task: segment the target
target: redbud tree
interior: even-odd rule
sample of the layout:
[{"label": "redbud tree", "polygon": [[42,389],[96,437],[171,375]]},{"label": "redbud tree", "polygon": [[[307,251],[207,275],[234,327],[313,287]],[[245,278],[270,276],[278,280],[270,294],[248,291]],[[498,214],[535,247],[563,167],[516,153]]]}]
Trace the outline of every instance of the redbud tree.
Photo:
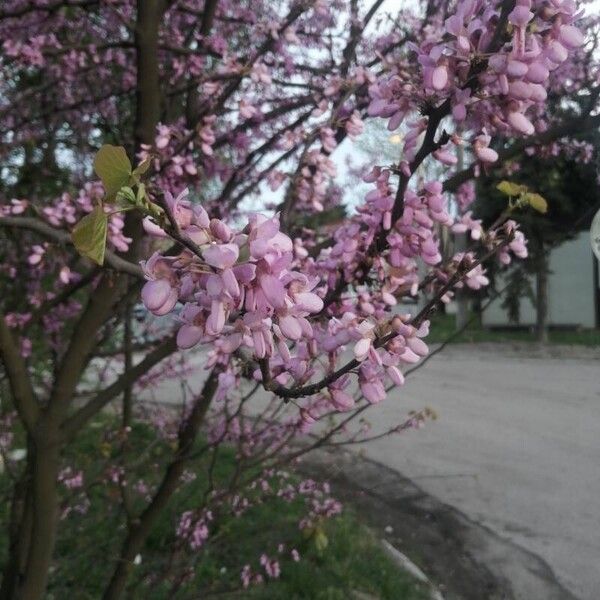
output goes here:
[{"label": "redbud tree", "polygon": [[[60,525],[74,509],[85,513],[86,478],[64,459],[69,448],[99,413],[121,399],[123,420],[114,425],[123,452],[107,468],[104,483],[119,492],[111,497],[121,519],[118,548],[103,597],[123,597],[137,557],[172,498],[189,480],[191,458],[204,452],[214,467],[220,445],[235,447],[239,468],[230,481],[213,490],[210,467],[192,476],[206,478],[209,491],[202,505],[189,506],[173,527],[179,546],[190,555],[160,576],[181,581],[209,545],[221,514],[243,515],[248,506],[267,497],[307,496],[306,528],[340,510],[326,490],[313,484],[290,485],[282,468],[313,448],[351,444],[416,427],[430,414],[427,410],[402,419],[401,392],[407,369],[428,355],[429,318],[440,302],[449,302],[459,288],[479,289],[487,285],[486,265],[495,259],[504,264],[527,255],[527,243],[517,224],[519,212],[546,208],[536,193],[510,195],[504,213],[487,229],[469,213],[475,178],[555,144],[572,143],[579,132],[598,125],[597,21],[574,0],[436,0],[389,3],[378,0],[6,0],[0,9],[0,126],[2,166],[0,182],[0,354],[3,380],[0,448],[12,478],[8,552],[0,592],[2,598],[42,599],[48,584]],[[401,141],[395,161],[385,165],[374,152],[359,169],[369,191],[362,198],[338,176],[343,152],[350,152],[367,119],[379,119]],[[129,472],[127,437],[137,419],[145,419],[174,449],[157,482],[134,485]],[[154,409],[134,400],[140,391],[172,378],[187,379],[194,370],[202,372],[203,387],[182,400],[182,410]],[[387,432],[371,433],[358,418],[389,395],[399,406],[399,420]],[[278,576],[279,564],[265,553],[255,564],[240,565],[240,586]],[[468,247],[454,254],[441,248],[447,232],[467,233]],[[549,100],[569,108],[546,115]],[[17,442],[27,449],[24,461],[14,459]],[[409,300],[420,308],[407,315],[400,307]],[[149,318],[133,319],[142,303]],[[79,492],[65,501],[64,487]]]}]

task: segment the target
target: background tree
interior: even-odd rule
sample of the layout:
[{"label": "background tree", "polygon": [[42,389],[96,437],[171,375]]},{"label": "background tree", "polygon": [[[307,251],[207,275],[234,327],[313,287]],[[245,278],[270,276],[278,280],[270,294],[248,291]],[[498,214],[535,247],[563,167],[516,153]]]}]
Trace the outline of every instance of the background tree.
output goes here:
[{"label": "background tree", "polygon": [[[526,255],[525,242],[514,221],[502,219],[485,233],[477,223],[462,223],[480,242],[466,251],[442,257],[441,233],[456,225],[442,190],[453,190],[482,170],[579,128],[597,125],[593,20],[580,20],[573,2],[448,2],[431,0],[381,13],[383,1],[102,0],[11,0],[0,7],[0,133],[2,157],[0,355],[10,399],[2,404],[5,449],[12,475],[8,557],[4,566],[0,597],[38,600],[48,589],[62,506],[79,506],[60,483],[80,479],[66,475],[71,444],[103,409],[123,397],[123,422],[105,435],[119,452],[109,452],[99,482],[107,491],[106,514],[116,517],[104,598],[121,598],[130,586],[146,591],[157,579],[132,577],[132,569],[164,513],[189,479],[185,471],[198,455],[208,458],[200,474],[207,486],[204,500],[180,513],[176,559],[159,573],[175,587],[194,569],[193,553],[218,543],[219,517],[226,513],[243,514],[240,504],[287,492],[279,469],[314,447],[357,443],[373,436],[354,420],[404,382],[403,368],[427,354],[428,316],[460,286],[479,288],[486,284],[484,263],[497,255],[503,262]],[[368,158],[364,177],[371,189],[359,204],[336,181],[335,149],[361,135],[364,118],[383,118],[391,132],[406,124],[396,163],[380,165],[377,155]],[[178,375],[185,380],[198,361],[205,370],[201,388],[182,395],[179,410],[156,419],[142,402],[130,405],[141,388]],[[132,457],[130,427],[143,420],[155,427],[171,452],[156,476],[134,487],[138,458],[149,475],[156,470],[150,449]],[[543,120],[547,90],[561,88],[588,99],[587,109],[566,119]],[[414,177],[426,163],[453,166],[457,145],[467,148],[473,164],[445,181]],[[213,475],[221,446],[235,447],[238,469],[216,488]],[[176,310],[177,319],[142,323],[143,335],[135,335],[130,309],[140,296],[149,311],[162,318]],[[309,502],[309,521],[337,512],[336,505],[322,493]],[[342,204],[358,206],[333,231],[314,215],[339,210]],[[392,308],[405,297],[428,296],[416,315],[395,315]],[[428,411],[406,417],[381,435],[398,433],[421,423]],[[27,449],[25,464],[11,464],[9,449],[19,439]],[[317,440],[305,435],[318,420]]]},{"label": "background tree", "polygon": [[[536,283],[535,287],[536,331],[538,341],[545,343],[548,338],[548,295],[549,255],[552,249],[590,227],[595,212],[600,208],[598,176],[598,130],[586,132],[561,147],[553,146],[542,149],[523,162],[507,166],[504,176],[512,182],[526,186],[544,197],[548,204],[547,212],[542,216],[533,210],[520,214],[518,220],[529,241],[529,257],[510,271],[511,288],[507,291],[509,312],[518,321],[518,295],[528,292],[527,279],[523,277],[523,273],[534,275]],[[478,199],[474,206],[474,215],[487,223],[491,223],[505,210],[507,197],[496,188],[502,177],[488,177],[479,180]]]}]

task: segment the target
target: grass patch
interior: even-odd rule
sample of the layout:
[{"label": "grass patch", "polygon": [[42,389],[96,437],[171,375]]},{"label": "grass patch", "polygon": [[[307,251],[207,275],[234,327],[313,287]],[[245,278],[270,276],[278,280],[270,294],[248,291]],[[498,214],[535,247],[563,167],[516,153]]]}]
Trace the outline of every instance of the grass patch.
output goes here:
[{"label": "grass patch", "polygon": [[[452,341],[459,343],[492,342],[521,342],[532,343],[536,342],[535,332],[527,330],[491,330],[474,323]],[[549,333],[549,343],[560,345],[578,345],[592,347],[600,346],[600,330],[596,329],[592,330],[585,329],[579,330],[557,330],[551,329]],[[427,339],[427,343],[442,343],[455,333],[455,316],[438,314],[431,319],[431,332]]]},{"label": "grass patch", "polygon": [[[213,517],[209,542],[200,550],[192,551],[174,534],[181,512],[199,507],[207,491],[206,478],[208,458],[201,458],[191,465],[190,472],[198,475],[177,493],[152,532],[141,555],[141,562],[132,568],[127,599],[159,600],[189,600],[210,597],[258,600],[351,600],[357,590],[383,600],[415,600],[427,598],[424,588],[388,558],[373,533],[361,523],[348,506],[340,516],[317,523],[311,532],[301,531],[298,525],[307,512],[304,498],[300,496],[289,502],[273,496],[252,502],[253,506],[239,518],[223,513]],[[70,448],[64,463],[84,472],[85,494],[78,490],[63,490],[63,510],[76,506],[60,523],[58,540],[47,599],[98,600],[106,585],[125,534],[125,518],[119,503],[119,485],[106,483],[106,470],[115,465],[121,442],[114,434],[114,424],[108,416],[93,422]],[[136,424],[130,438],[127,460],[140,465],[129,476],[133,488],[142,477],[150,489],[159,481],[160,467],[170,455],[167,441],[157,442],[155,432],[148,426]],[[218,455],[213,472],[215,487],[229,480],[238,462],[233,451],[223,447]],[[8,478],[4,473],[0,478],[0,560],[4,562],[7,550]],[[250,564],[254,573],[262,573],[266,583],[241,590],[240,571],[245,564]],[[267,577],[259,562],[263,553],[280,562],[281,576],[275,579]],[[139,512],[146,503],[143,493],[132,493],[135,511]],[[299,552],[301,561],[293,561],[292,548]],[[300,480],[291,473],[289,483],[296,483]],[[168,565],[178,565],[174,572]]]}]

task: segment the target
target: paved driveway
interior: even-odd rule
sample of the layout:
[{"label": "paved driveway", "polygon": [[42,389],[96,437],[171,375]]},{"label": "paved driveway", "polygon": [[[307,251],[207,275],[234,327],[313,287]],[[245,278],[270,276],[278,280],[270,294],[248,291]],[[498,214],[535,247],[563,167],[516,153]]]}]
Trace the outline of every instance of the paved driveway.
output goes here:
[{"label": "paved driveway", "polygon": [[426,491],[507,539],[542,558],[551,568],[560,582],[582,600],[598,600],[600,596],[600,360],[589,353],[582,358],[530,357],[523,351],[514,352],[507,348],[459,347],[435,357],[408,381],[406,387],[371,415],[372,425],[384,427],[405,410],[429,405],[437,410],[440,419],[421,430],[371,444],[367,449],[368,456],[401,472]]},{"label": "paved driveway", "polygon": [[[374,442],[363,448],[369,457],[397,471],[414,481],[420,488],[506,540],[539,557],[553,573],[559,583],[582,600],[598,600],[600,596],[600,352],[579,350],[579,356],[562,349],[557,356],[531,356],[531,351],[500,345],[456,346],[445,350],[407,380],[407,385],[367,414],[375,431],[387,429],[404,418],[409,410],[431,406],[440,417],[422,429]],[[154,400],[171,401],[180,397],[179,388],[171,384],[155,390]],[[547,600],[544,594],[528,591],[519,595],[524,600]],[[187,381],[199,388],[201,381]]]}]

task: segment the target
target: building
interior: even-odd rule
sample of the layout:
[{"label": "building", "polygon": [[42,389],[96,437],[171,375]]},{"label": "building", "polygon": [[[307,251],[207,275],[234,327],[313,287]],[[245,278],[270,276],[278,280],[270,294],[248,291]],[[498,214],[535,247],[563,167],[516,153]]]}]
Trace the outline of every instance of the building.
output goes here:
[{"label": "building", "polygon": [[[573,239],[565,242],[551,251],[549,262],[548,301],[548,322],[550,327],[581,328],[600,328],[600,266],[591,249],[589,233],[583,232]],[[493,302],[483,313],[482,322],[485,327],[496,327],[515,326],[509,320],[507,312],[502,307],[502,297]],[[529,298],[522,298],[521,302],[519,326],[534,326],[536,321],[536,309]],[[502,290],[503,284],[500,278],[497,283],[497,288]],[[535,291],[535,281],[532,275],[531,286]]]}]

